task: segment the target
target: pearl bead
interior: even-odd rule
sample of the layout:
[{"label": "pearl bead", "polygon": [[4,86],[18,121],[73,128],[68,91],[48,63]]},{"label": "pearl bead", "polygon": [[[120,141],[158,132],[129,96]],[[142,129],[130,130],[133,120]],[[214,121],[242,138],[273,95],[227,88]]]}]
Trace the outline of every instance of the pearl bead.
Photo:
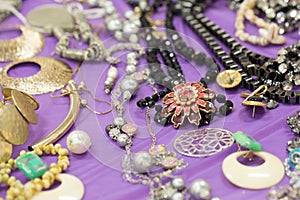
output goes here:
[{"label": "pearl bead", "polygon": [[114,20],[110,20],[107,24],[107,27],[109,31],[114,31],[123,29],[122,28],[122,24],[120,20],[118,19],[112,19]]},{"label": "pearl bead", "polygon": [[116,117],[114,120],[114,124],[117,126],[121,126],[125,124],[125,121],[123,117]]},{"label": "pearl bead", "polygon": [[135,65],[132,65],[130,64],[126,66],[126,73],[129,75],[137,71],[137,69]]},{"label": "pearl bead", "polygon": [[137,172],[142,173],[149,172],[151,169],[153,165],[153,159],[150,153],[144,151],[140,151],[134,155],[133,161],[134,163],[134,167]]},{"label": "pearl bead", "polygon": [[98,1],[96,0],[87,0],[87,4],[91,7],[93,7],[97,6]]},{"label": "pearl bead", "polygon": [[129,19],[134,15],[134,12],[131,10],[125,12],[125,16],[128,20]]},{"label": "pearl bead", "polygon": [[182,193],[178,192],[176,192],[176,193],[172,195],[171,200],[184,200],[184,195]]},{"label": "pearl bead", "polygon": [[196,179],[198,180],[193,181],[190,187],[189,191],[192,197],[197,200],[202,200],[202,199],[206,200],[210,199],[210,186],[205,180],[201,179]]},{"label": "pearl bead", "polygon": [[120,134],[117,139],[117,141],[120,146],[121,147],[125,147],[129,138],[127,134]]},{"label": "pearl bead", "polygon": [[175,177],[172,181],[172,186],[177,189],[179,190],[183,190],[185,187],[185,183],[183,179],[184,178],[179,177]]},{"label": "pearl bead", "polygon": [[123,92],[125,91],[129,91],[132,95],[135,92],[139,85],[137,81],[133,78],[131,77],[127,77],[123,79],[120,84],[120,87]]},{"label": "pearl bead", "polygon": [[90,138],[86,132],[79,130],[75,130],[70,133],[67,138],[67,146],[70,151],[76,154],[82,154],[86,152],[89,148],[91,145],[91,143]]},{"label": "pearl bead", "polygon": [[108,76],[114,78],[114,80],[117,76],[118,75],[118,71],[116,67],[112,66],[111,66],[107,73]]}]

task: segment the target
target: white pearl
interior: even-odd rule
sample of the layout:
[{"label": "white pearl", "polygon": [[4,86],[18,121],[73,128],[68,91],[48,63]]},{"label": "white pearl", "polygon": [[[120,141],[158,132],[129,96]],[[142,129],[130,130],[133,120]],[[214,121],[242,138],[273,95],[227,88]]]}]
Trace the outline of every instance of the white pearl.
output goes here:
[{"label": "white pearl", "polygon": [[122,31],[115,31],[114,36],[117,40],[122,41],[123,39],[123,35]]},{"label": "white pearl", "polygon": [[135,170],[140,173],[150,172],[151,169],[153,165],[153,159],[150,153],[143,151],[141,151],[135,154],[133,159],[134,165]]},{"label": "white pearl", "polygon": [[118,71],[116,67],[112,66],[111,66],[107,73],[108,76],[114,78],[116,78],[118,74]]},{"label": "white pearl", "polygon": [[135,92],[139,85],[139,84],[134,78],[130,77],[127,77],[123,79],[120,84],[120,88],[123,92],[125,91],[129,91],[132,95]]},{"label": "white pearl", "polygon": [[114,31],[123,29],[122,28],[122,24],[120,20],[118,19],[112,19],[114,20],[110,20],[107,24],[107,29],[110,31]]},{"label": "white pearl", "polygon": [[133,17],[134,13],[132,10],[130,10],[125,12],[125,17],[128,19],[130,19],[132,15]]},{"label": "white pearl", "polygon": [[87,4],[91,7],[93,7],[97,6],[98,1],[96,0],[87,0]]},{"label": "white pearl", "polygon": [[125,147],[129,138],[128,135],[124,134],[120,134],[117,139],[118,144],[122,147]]},{"label": "white pearl", "polygon": [[135,52],[131,52],[127,54],[126,58],[130,61],[136,60],[137,56]]},{"label": "white pearl", "polygon": [[184,200],[184,195],[182,193],[178,192],[176,192],[176,193],[172,195],[171,200]]},{"label": "white pearl", "polygon": [[131,34],[129,38],[129,41],[133,43],[137,43],[138,41],[138,36],[135,34]]},{"label": "white pearl", "polygon": [[130,64],[126,66],[126,73],[129,75],[137,71],[137,69],[135,65],[132,65]]},{"label": "white pearl", "polygon": [[82,154],[84,153],[90,148],[91,144],[90,138],[86,132],[80,130],[76,130],[74,131],[73,131],[68,135],[66,143],[67,143],[67,146],[70,151],[76,154]]},{"label": "white pearl", "polygon": [[210,199],[210,186],[205,180],[201,179],[196,179],[198,180],[193,181],[190,187],[189,191],[192,197],[197,200],[208,199]]},{"label": "white pearl", "polygon": [[177,189],[182,190],[184,189],[185,185],[185,183],[182,177],[175,177],[172,181],[172,186]]},{"label": "white pearl", "polygon": [[125,124],[125,122],[124,118],[120,117],[116,117],[114,120],[114,124],[117,126],[121,126]]}]

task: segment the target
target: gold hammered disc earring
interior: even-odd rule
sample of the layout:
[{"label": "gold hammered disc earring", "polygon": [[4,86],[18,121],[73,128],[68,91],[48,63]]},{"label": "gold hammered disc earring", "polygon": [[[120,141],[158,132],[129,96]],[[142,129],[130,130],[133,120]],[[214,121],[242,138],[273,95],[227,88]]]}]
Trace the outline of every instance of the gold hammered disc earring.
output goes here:
[{"label": "gold hammered disc earring", "polygon": [[20,30],[22,34],[18,37],[13,39],[5,40],[0,40],[0,62],[5,62],[12,61],[34,57],[37,53],[41,51],[44,46],[44,39],[41,33],[38,32],[26,27],[19,25],[9,26],[11,25],[2,25],[1,27],[11,28],[15,28]]},{"label": "gold hammered disc earring", "polygon": [[[55,91],[64,87],[68,82],[71,78],[72,80],[73,72],[69,65],[63,62],[53,58],[43,57],[33,57],[35,58],[25,59],[13,62],[5,67],[0,72],[0,86],[5,87],[16,89],[29,94],[42,94]],[[34,63],[40,65],[40,71],[35,74],[31,76],[19,78],[11,77],[8,75],[8,71],[15,66],[24,63]]]}]

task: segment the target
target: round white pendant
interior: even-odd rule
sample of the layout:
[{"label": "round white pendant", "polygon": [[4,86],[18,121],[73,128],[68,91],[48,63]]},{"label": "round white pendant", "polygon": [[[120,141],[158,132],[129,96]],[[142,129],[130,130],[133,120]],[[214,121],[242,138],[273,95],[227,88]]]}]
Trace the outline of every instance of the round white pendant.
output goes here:
[{"label": "round white pendant", "polygon": [[42,191],[33,196],[32,200],[52,200],[56,199],[63,200],[80,200],[83,198],[84,192],[84,186],[80,179],[72,175],[68,174],[60,174],[56,177],[61,183],[61,185],[54,189],[45,191]]},{"label": "round white pendant", "polygon": [[226,178],[232,183],[242,188],[251,189],[263,189],[268,188],[280,182],[284,176],[284,172],[285,173],[283,164],[280,159],[273,155],[269,153],[265,152],[252,152],[257,156],[261,157],[264,161],[264,163],[258,166],[248,166],[240,163],[237,158],[243,155],[247,154],[248,151],[241,151],[239,152],[233,153],[226,157],[223,162],[222,167],[223,172]]}]

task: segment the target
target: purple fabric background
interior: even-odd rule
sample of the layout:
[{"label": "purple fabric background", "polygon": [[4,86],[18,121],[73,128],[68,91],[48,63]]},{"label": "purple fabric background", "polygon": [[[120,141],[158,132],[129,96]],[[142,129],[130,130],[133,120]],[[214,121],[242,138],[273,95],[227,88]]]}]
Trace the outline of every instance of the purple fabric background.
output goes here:
[{"label": "purple fabric background", "polygon": [[[72,129],[80,129],[88,132],[92,140],[93,145],[89,152],[83,155],[70,154],[71,165],[66,172],[76,176],[82,180],[85,186],[85,200],[100,199],[112,200],[123,199],[146,199],[149,191],[147,186],[129,184],[122,179],[120,163],[124,152],[106,136],[104,129],[107,124],[111,123],[115,113],[99,116],[95,116],[83,108],[77,121]],[[277,156],[283,161],[287,155],[285,148],[288,140],[293,138],[290,129],[286,124],[286,117],[295,113],[299,105],[281,105],[275,110],[270,111],[263,108],[257,108],[255,118],[251,118],[252,109],[241,105],[242,99],[239,95],[244,89],[240,87],[230,90],[223,91],[215,83],[209,86],[219,92],[226,92],[227,98],[232,100],[235,106],[233,112],[226,118],[217,117],[210,126],[228,129],[233,132],[240,130],[249,134],[262,143],[264,151],[269,152]],[[241,199],[264,199],[269,189],[261,190],[247,190],[236,187],[226,180],[221,169],[223,159],[228,155],[238,149],[235,144],[231,148],[227,149],[216,155],[206,158],[191,158],[179,156],[185,159],[190,165],[177,174],[183,176],[188,185],[196,178],[202,178],[208,181],[211,185],[213,196],[217,196],[224,200]],[[28,145],[38,140],[53,130],[65,117],[68,111],[69,105],[68,97],[53,99],[48,94],[35,96],[40,103],[40,108],[37,112],[39,121],[37,125],[30,126],[30,135],[26,144],[14,147],[13,158],[17,157],[19,150],[26,149]],[[135,123],[140,126],[138,134],[134,141],[132,151],[147,150],[151,143],[145,123],[145,111],[136,106],[136,100],[151,94],[151,89],[144,84],[141,88],[126,108],[125,116],[127,120]],[[103,85],[108,67],[107,63],[85,62],[82,67],[81,74],[89,89],[102,99],[110,100],[110,96],[103,93]],[[234,30],[235,13],[227,8],[225,0],[214,3],[204,13],[211,19],[233,36]],[[178,135],[197,127],[183,127],[176,131],[172,126],[164,128],[153,123],[153,129],[157,133],[158,143],[165,144],[171,151],[173,141]],[[197,50],[206,51],[205,47],[194,33],[185,25],[180,17],[176,17],[175,22],[177,30],[184,35],[184,39]],[[180,58],[178,58],[188,81],[197,81],[204,75],[207,69],[196,67]],[[244,45],[254,51],[274,58],[281,46],[258,47],[248,44]],[[42,4],[53,3],[49,0],[39,0],[31,1],[25,0],[21,12],[26,16],[31,9]],[[56,39],[51,37],[45,37],[46,41],[45,48],[37,55],[42,56],[50,56],[55,49]],[[38,70],[27,64],[21,69],[15,69],[11,71],[10,76],[25,76],[33,73]],[[114,1],[119,12],[123,14],[129,8],[124,1]],[[286,34],[287,38],[287,45],[294,44],[300,37],[295,33]],[[113,42],[110,33],[100,33],[101,38],[108,47]],[[123,62],[118,65],[120,77],[124,76],[125,68],[125,55],[119,55]],[[13,16],[3,22],[7,24],[20,24],[19,20]],[[0,32],[0,39],[7,39],[18,36],[16,33],[5,34]],[[246,29],[253,34],[257,34],[257,27],[247,24]],[[26,179],[18,170],[12,173],[25,183]],[[97,103],[93,106],[98,110],[106,110],[108,106]],[[48,164],[57,159],[46,155],[45,160]],[[141,69],[145,68],[145,60],[141,59],[138,68]],[[288,178],[286,177],[278,184],[284,186],[288,184]],[[0,193],[3,198],[7,188],[1,187]],[[76,61],[66,61],[75,69]],[[92,24],[99,25],[102,20],[93,20]],[[65,146],[66,136],[58,142]],[[163,18],[165,15],[156,15],[155,18]],[[0,67],[4,67],[8,63],[0,63]],[[94,102],[89,98],[89,103]]]}]

